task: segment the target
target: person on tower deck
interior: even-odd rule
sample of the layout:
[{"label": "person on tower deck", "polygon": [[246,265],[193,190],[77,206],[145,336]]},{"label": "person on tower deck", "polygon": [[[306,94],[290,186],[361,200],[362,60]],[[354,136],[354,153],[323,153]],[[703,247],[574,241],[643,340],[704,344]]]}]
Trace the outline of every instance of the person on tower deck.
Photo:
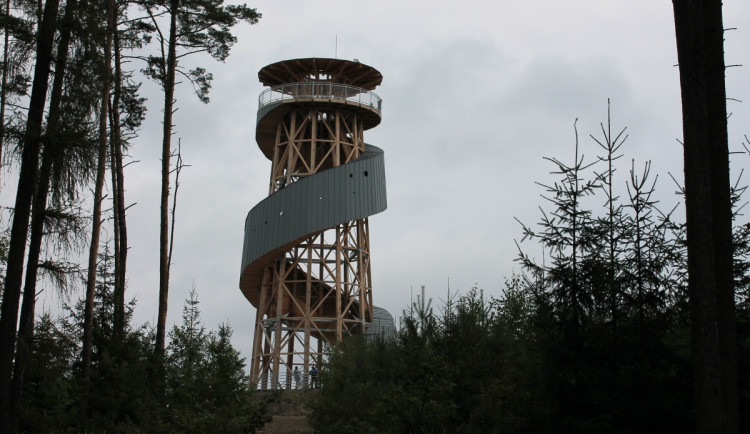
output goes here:
[{"label": "person on tower deck", "polygon": [[315,389],[317,387],[317,383],[318,371],[315,365],[312,365],[310,372],[310,376],[311,388]]}]

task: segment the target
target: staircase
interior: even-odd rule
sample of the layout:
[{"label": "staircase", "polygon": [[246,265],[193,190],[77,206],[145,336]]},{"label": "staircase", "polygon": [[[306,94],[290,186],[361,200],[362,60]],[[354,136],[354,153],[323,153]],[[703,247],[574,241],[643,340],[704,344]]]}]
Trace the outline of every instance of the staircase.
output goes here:
[{"label": "staircase", "polygon": [[307,416],[310,412],[308,406],[308,402],[314,398],[315,391],[307,390],[288,390],[280,393],[279,397],[269,408],[269,413],[271,420],[260,430],[256,432],[259,434],[284,434],[313,433],[314,431],[309,425],[307,421]]}]

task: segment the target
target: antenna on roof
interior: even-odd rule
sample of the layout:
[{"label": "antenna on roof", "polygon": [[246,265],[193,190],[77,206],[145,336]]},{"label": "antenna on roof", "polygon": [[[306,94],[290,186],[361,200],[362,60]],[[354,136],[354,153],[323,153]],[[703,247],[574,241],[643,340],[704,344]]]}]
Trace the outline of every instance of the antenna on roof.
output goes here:
[{"label": "antenna on roof", "polygon": [[337,33],[335,36],[335,54],[334,58],[337,59]]}]

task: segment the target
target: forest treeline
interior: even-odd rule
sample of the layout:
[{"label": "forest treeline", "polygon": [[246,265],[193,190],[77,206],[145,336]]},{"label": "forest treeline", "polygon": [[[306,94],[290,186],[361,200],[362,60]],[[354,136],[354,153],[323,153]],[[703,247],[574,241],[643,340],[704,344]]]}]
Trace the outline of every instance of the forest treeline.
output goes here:
[{"label": "forest treeline", "polygon": [[[616,171],[625,158],[625,129],[612,134],[608,122],[592,142],[601,153],[589,162],[580,157],[577,142],[568,159],[549,157],[556,179],[542,185],[542,214],[536,224],[522,224],[518,258],[522,272],[507,279],[499,297],[488,297],[478,288],[450,295],[435,306],[431,300],[418,299],[406,308],[397,334],[372,341],[352,337],[330,352],[321,372],[321,389],[312,395],[310,422],[320,432],[487,432],[654,433],[694,431],[690,309],[688,300],[685,224],[679,216],[679,202],[664,209],[656,200],[656,177],[647,163],[630,162],[629,172]],[[230,344],[231,330],[226,324],[208,333],[201,322],[195,292],[185,302],[181,325],[173,327],[162,364],[154,354],[154,328],[130,324],[133,301],[126,306],[124,339],[114,338],[114,261],[108,248],[100,256],[95,297],[91,390],[84,395],[79,377],[84,301],[69,307],[58,319],[46,314],[37,319],[19,426],[29,432],[97,430],[167,432],[252,432],[266,421],[268,400],[254,399],[242,359]],[[750,224],[737,212],[734,230],[734,254],[740,370],[740,411],[750,412],[750,342],[747,338],[750,325]],[[736,211],[745,206],[743,182],[739,178],[731,192]],[[527,250],[538,252],[545,252],[539,262]]]},{"label": "forest treeline", "polygon": [[[181,83],[191,86],[200,101],[207,103],[213,75],[202,65],[211,60],[224,61],[237,39],[231,30],[240,23],[255,24],[262,15],[243,4],[224,5],[223,0],[110,0],[95,2],[84,0],[3,0],[0,9],[3,43],[0,100],[0,160],[5,166],[3,172],[17,176],[15,201],[9,210],[0,245],[4,267],[0,324],[0,432],[67,430],[138,430],[165,425],[181,431],[190,423],[204,427],[213,422],[169,419],[192,417],[182,413],[147,418],[141,410],[157,414],[167,407],[171,412],[190,400],[170,391],[170,377],[178,357],[174,342],[167,346],[167,311],[178,179],[182,164],[178,149],[171,144],[176,107],[175,88]],[[157,321],[153,332],[130,327],[126,292],[128,242],[125,168],[130,162],[128,151],[137,141],[140,127],[147,115],[147,107],[163,116],[160,218],[160,241]],[[226,326],[205,337],[200,357],[209,359],[189,375],[209,376],[198,389],[222,387],[215,376],[227,374],[226,381],[237,380],[238,360],[226,361],[216,351],[234,354],[228,344],[230,329]],[[85,287],[82,301],[71,308],[67,324],[43,315],[39,321],[35,306],[42,278],[69,300],[74,288]],[[140,94],[141,79],[152,79],[162,90],[161,113]],[[104,261],[113,278],[105,283],[97,277]],[[144,385],[154,386],[153,393],[128,395]],[[102,240],[102,225],[108,225],[112,240]],[[53,389],[64,395],[46,397]],[[151,371],[133,371],[147,365]],[[78,263],[80,257],[87,258],[85,266]]]},{"label": "forest treeline", "polygon": [[[522,273],[509,279],[499,299],[485,299],[479,291],[448,299],[437,310],[424,300],[408,308],[397,336],[371,343],[352,338],[333,351],[322,375],[323,386],[314,403],[313,424],[322,432],[740,432],[739,415],[750,414],[748,382],[748,305],[750,226],[737,219],[744,203],[742,183],[730,184],[721,0],[673,1],[682,95],[685,221],[679,221],[673,209],[658,208],[649,163],[633,164],[628,177],[614,171],[625,136],[605,126],[595,140],[603,151],[596,161],[584,161],[576,146],[572,161],[550,157],[559,179],[543,188],[546,202],[538,225],[522,225],[523,236],[545,250],[541,259],[518,247]],[[182,324],[167,332],[167,311],[178,179],[182,163],[172,143],[177,84],[190,85],[201,102],[207,102],[213,76],[199,63],[226,60],[236,39],[231,30],[240,23],[255,24],[262,16],[254,9],[217,0],[3,0],[0,4],[3,43],[0,97],[0,159],[17,178],[15,200],[0,240],[0,256],[4,265],[0,319],[0,432],[100,431],[195,432],[249,432],[262,424],[265,402],[254,399],[227,324],[208,332],[200,322],[196,294],[186,301]],[[133,302],[127,303],[128,202],[124,167],[146,115],[156,112],[162,116],[159,259],[158,306],[155,326],[130,324]],[[72,301],[62,317],[36,312],[37,284],[44,277]],[[152,110],[140,92],[141,78],[155,81],[163,92],[159,108]],[[102,225],[111,225],[112,240],[101,240]],[[69,296],[76,284],[85,288],[81,300]]]},{"label": "forest treeline", "polygon": [[[744,189],[731,181],[722,0],[672,0],[681,95],[684,184],[679,186],[684,198],[685,224],[675,221],[674,211],[656,208],[648,162],[640,170],[633,164],[625,192],[617,191],[613,169],[623,137],[604,127],[598,143],[604,150],[593,176],[587,173],[595,167],[578,153],[578,137],[572,163],[550,158],[560,178],[544,188],[547,201],[538,226],[523,226],[524,238],[534,239],[545,251],[541,260],[520,250],[521,280],[512,279],[501,299],[487,304],[474,294],[446,304],[439,317],[422,305],[410,310],[396,339],[369,345],[364,342],[349,342],[333,355],[322,377],[324,384],[314,415],[314,425],[322,432],[376,432],[671,432],[732,433],[747,432],[748,394],[748,225],[737,222]],[[586,199],[593,196],[605,203],[604,209],[588,207]]]},{"label": "forest treeline", "polygon": [[84,307],[81,299],[57,317],[45,312],[36,319],[34,338],[30,346],[31,357],[25,378],[18,428],[19,432],[128,432],[243,433],[254,432],[266,422],[268,405],[273,401],[275,395],[253,396],[254,388],[249,381],[244,360],[231,344],[232,330],[228,324],[219,324],[215,330],[208,331],[201,320],[197,293],[194,289],[184,304],[181,324],[172,326],[163,361],[154,353],[155,329],[147,325],[131,325],[131,315],[136,303],[132,301],[126,305],[124,334],[117,337],[114,324],[114,284],[113,257],[103,254],[98,268],[93,321],[90,390],[84,391],[85,383],[80,381],[81,363],[81,342]]},{"label": "forest treeline", "polygon": [[[585,161],[577,143],[569,158],[548,158],[556,178],[542,185],[541,217],[535,224],[522,223],[523,239],[519,246],[520,273],[507,279],[499,297],[486,298],[476,287],[461,295],[453,294],[434,306],[431,300],[418,299],[405,311],[397,334],[373,341],[354,339],[344,342],[325,364],[321,373],[322,388],[314,403],[313,426],[322,433],[360,432],[569,433],[696,433],[691,350],[691,312],[688,298],[686,230],[679,202],[665,208],[655,200],[656,179],[649,163],[630,162],[627,174],[615,170],[624,157],[625,129],[613,132],[607,122],[599,135],[591,137],[601,153],[594,159]],[[734,258],[738,337],[740,414],[750,414],[750,298],[750,224],[737,213],[747,201],[741,198],[746,189],[739,180],[731,190],[735,213]]]}]

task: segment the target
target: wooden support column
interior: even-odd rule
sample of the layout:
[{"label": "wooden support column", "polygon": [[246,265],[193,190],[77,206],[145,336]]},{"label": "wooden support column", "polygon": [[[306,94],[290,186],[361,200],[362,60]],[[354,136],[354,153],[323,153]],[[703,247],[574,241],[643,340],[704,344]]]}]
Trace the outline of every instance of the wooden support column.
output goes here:
[{"label": "wooden support column", "polygon": [[280,149],[280,141],[282,129],[282,125],[281,123],[277,125],[275,142],[274,149],[274,154],[272,164],[271,178],[270,182],[269,195],[273,193],[277,190],[278,186],[276,180],[281,176],[280,169],[281,150]]},{"label": "wooden support column", "polygon": [[283,257],[277,271],[279,276],[276,280],[276,294],[277,298],[276,303],[276,309],[274,341],[273,368],[273,385],[274,389],[278,383],[281,362],[282,323],[284,290],[285,284],[283,278],[286,267],[286,258]]},{"label": "wooden support column", "polygon": [[357,228],[358,265],[357,270],[357,279],[359,283],[358,291],[359,307],[359,317],[362,322],[362,329],[365,330],[366,326],[366,312],[368,308],[367,304],[366,293],[367,282],[366,279],[366,267],[367,269],[366,259],[363,250],[365,243],[363,237],[364,221],[361,219],[356,222]]},{"label": "wooden support column", "polygon": [[294,167],[298,153],[296,135],[296,125],[297,115],[296,111],[292,111],[291,116],[287,148],[287,154],[285,184],[289,184],[291,181],[291,177],[294,172]]},{"label": "wooden support column", "polygon": [[289,336],[288,351],[286,365],[286,388],[291,390],[292,386],[292,380],[294,355],[295,333],[291,332],[290,331]]},{"label": "wooden support column", "polygon": [[333,166],[338,167],[341,163],[341,123],[342,119],[341,112],[337,110],[335,113],[335,132],[334,143]]},{"label": "wooden support column", "polygon": [[341,224],[335,228],[336,234],[336,238],[335,247],[336,251],[335,266],[335,288],[336,306],[335,304],[336,312],[336,340],[341,342],[342,336],[343,319],[342,306],[342,294],[343,286],[341,280],[342,253],[341,244],[341,235],[342,233]]},{"label": "wooden support column", "polygon": [[309,372],[310,346],[311,320],[312,313],[311,310],[312,286],[312,274],[313,266],[312,262],[314,251],[314,245],[311,241],[308,246],[307,263],[307,268],[308,272],[306,277],[305,296],[304,329],[304,342],[303,373]]},{"label": "wooden support column", "polygon": [[265,332],[263,320],[265,318],[267,306],[266,305],[268,296],[269,288],[270,271],[267,267],[263,272],[259,305],[256,312],[255,331],[253,345],[253,356],[251,360],[251,380],[257,382],[259,381],[259,375],[262,363],[261,358],[261,349],[264,338]]},{"label": "wooden support column", "polygon": [[359,158],[360,152],[360,146],[362,145],[361,138],[361,124],[358,119],[355,118],[353,122],[353,128],[351,140],[354,147],[352,158],[354,159]]},{"label": "wooden support column", "polygon": [[262,367],[261,382],[261,390],[267,390],[269,386],[269,382],[271,379],[269,375],[271,367],[271,356],[270,339],[266,338],[266,333],[264,330],[264,350]]},{"label": "wooden support column", "polygon": [[373,309],[372,290],[373,286],[372,281],[371,255],[369,237],[369,218],[363,219],[364,225],[363,225],[365,232],[363,239],[365,244],[366,258],[367,267],[366,270],[367,286],[366,291],[366,295],[368,310],[368,318],[371,322],[373,319]]},{"label": "wooden support column", "polygon": [[317,165],[317,148],[318,144],[317,140],[318,128],[318,124],[320,120],[320,112],[314,108],[310,113],[309,116],[311,120],[311,135],[310,158],[310,167],[312,172],[316,171],[315,169]]}]

